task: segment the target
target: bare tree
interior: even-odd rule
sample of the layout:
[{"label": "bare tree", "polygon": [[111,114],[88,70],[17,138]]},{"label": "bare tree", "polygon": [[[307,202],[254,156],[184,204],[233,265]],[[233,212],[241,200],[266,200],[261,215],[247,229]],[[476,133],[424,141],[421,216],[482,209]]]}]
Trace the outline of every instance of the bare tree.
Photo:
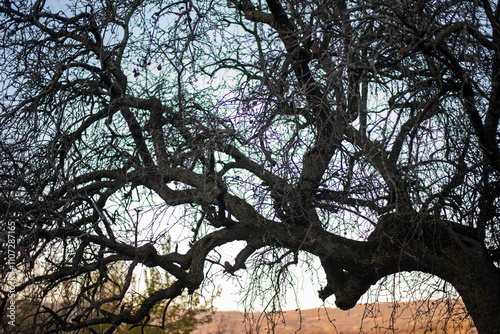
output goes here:
[{"label": "bare tree", "polygon": [[[4,247],[15,243],[15,258],[2,246],[2,310],[7,311],[11,294],[32,296],[38,305],[35,322],[38,332],[74,331],[105,323],[111,332],[119,325],[142,322],[155,304],[198,289],[207,277],[208,264],[231,274],[244,270],[266,272],[275,286],[286,279],[287,270],[307,255],[320,260],[328,281],[318,296],[324,300],[333,294],[338,307],[349,310],[376,281],[395,273],[416,271],[434,275],[451,284],[461,296],[480,333],[494,333],[500,326],[500,226],[498,221],[500,160],[498,130],[500,111],[500,7],[491,1],[424,1],[420,0],[358,1],[322,0],[282,2],[278,0],[178,1],[141,0],[69,1],[63,6],[41,0],[20,2],[4,1],[0,7],[2,100],[0,123],[0,209]],[[125,300],[133,270],[140,265],[159,268],[175,277],[170,286],[151,293],[138,305],[123,304],[108,313],[104,305]],[[109,280],[109,268],[118,261],[128,262],[128,275],[117,295],[101,298],[98,286]],[[236,241],[247,242],[231,261],[219,261],[215,248]],[[80,290],[69,306],[51,302],[68,282]],[[174,235],[172,252],[162,252],[159,246],[180,230],[190,232],[189,241]],[[8,288],[13,267],[18,273],[14,290]],[[176,209],[168,223],[164,217]]]}]

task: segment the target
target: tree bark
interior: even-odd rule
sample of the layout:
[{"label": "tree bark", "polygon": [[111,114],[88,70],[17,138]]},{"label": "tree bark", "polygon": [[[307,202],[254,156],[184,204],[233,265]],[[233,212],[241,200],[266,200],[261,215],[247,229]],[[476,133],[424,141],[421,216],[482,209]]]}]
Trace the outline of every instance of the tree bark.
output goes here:
[{"label": "tree bark", "polygon": [[[407,259],[411,262],[402,266],[411,266],[413,270],[418,270],[435,275],[451,283],[462,298],[467,309],[472,318],[479,333],[497,333],[500,326],[500,270],[493,265],[481,243],[468,235],[464,235],[454,230],[451,223],[429,217],[416,218],[416,234],[416,242],[410,242],[409,247],[401,248],[401,253],[406,252],[410,253]],[[399,221],[400,226],[404,221]]]},{"label": "tree bark", "polygon": [[[375,230],[366,242],[346,244],[338,249],[326,244],[317,254],[321,257],[323,267],[327,276],[328,285],[319,293],[322,300],[334,294],[338,308],[346,310],[352,308],[365,292],[380,279],[388,275],[404,271],[419,271],[435,275],[452,284],[463,299],[464,303],[480,333],[496,333],[500,327],[500,270],[493,265],[485,250],[478,241],[453,229],[452,223],[436,219],[431,216],[413,214],[394,214],[381,217]],[[320,238],[310,235],[315,240]]]},{"label": "tree bark", "polygon": [[469,244],[463,243],[454,247],[449,249],[445,260],[449,265],[451,270],[443,272],[442,278],[452,283],[455,288],[462,298],[467,309],[472,318],[479,333],[498,333],[500,326],[500,272],[498,268],[495,268],[487,258],[483,248],[475,241]]}]

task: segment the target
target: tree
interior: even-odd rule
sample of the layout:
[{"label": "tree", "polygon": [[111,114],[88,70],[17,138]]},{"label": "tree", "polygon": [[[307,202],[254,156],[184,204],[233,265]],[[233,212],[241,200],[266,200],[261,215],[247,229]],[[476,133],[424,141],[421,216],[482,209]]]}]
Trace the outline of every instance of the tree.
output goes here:
[{"label": "tree", "polygon": [[[42,308],[39,313],[48,319],[38,327],[70,331],[107,323],[110,332],[120,325],[142,322],[155,305],[187,292],[192,294],[207,279],[208,267],[223,268],[227,274],[264,269],[275,285],[284,280],[288,269],[306,256],[319,259],[328,281],[318,296],[324,300],[334,294],[336,305],[344,310],[353,307],[362,295],[380,279],[399,272],[426,272],[451,284],[461,296],[480,333],[494,333],[500,326],[500,230],[498,221],[500,156],[498,129],[500,113],[500,7],[490,1],[437,1],[405,0],[373,1],[314,0],[310,1],[192,0],[177,2],[153,0],[71,1],[62,7],[40,0],[20,4],[5,0],[0,8],[2,38],[1,193],[2,233],[8,241],[8,227],[15,223],[16,267],[25,277],[17,282],[15,293],[31,290],[49,306],[50,296],[66,282],[79,278],[84,292],[97,288],[84,278],[96,274],[103,283],[111,264],[125,260],[131,272],[138,264],[167,271],[175,279],[134,306],[127,305],[96,318],[90,316],[111,300],[94,295],[86,308],[78,309],[79,296],[66,308]],[[234,241],[246,242],[231,261],[219,261],[216,248]],[[190,232],[189,240],[173,238],[174,250],[164,255],[158,250],[174,227]],[[6,247],[2,247],[4,282],[8,271]],[[162,222],[162,214],[171,209],[175,222]],[[5,311],[9,301],[5,287],[1,307]],[[123,301],[123,293],[113,296],[112,301]]]}]

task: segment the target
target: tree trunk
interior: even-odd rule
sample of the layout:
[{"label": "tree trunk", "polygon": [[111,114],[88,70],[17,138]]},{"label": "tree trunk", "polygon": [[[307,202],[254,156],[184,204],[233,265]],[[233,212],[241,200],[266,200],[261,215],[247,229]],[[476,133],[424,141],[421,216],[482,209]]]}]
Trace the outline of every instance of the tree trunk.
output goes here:
[{"label": "tree trunk", "polygon": [[494,280],[484,279],[486,278],[477,276],[474,285],[464,289],[469,291],[459,291],[467,308],[467,309],[473,320],[479,334],[498,333],[500,329],[500,292],[499,281],[493,282]]},{"label": "tree trunk", "polygon": [[472,318],[479,334],[498,333],[500,329],[500,270],[494,267],[486,257],[482,247],[476,244],[468,249],[464,247],[460,250],[457,250],[455,257],[449,259],[453,264],[455,270],[451,270],[450,273],[455,275],[448,275],[447,280],[452,283],[455,288],[462,298],[468,311]]},{"label": "tree trunk", "polygon": [[[488,256],[485,249],[475,236],[472,229],[468,229],[460,225],[429,216],[409,213],[411,214],[395,214],[381,217],[376,229],[369,238],[378,246],[372,253],[373,263],[379,258],[378,273],[384,272],[385,275],[403,270],[414,270],[426,272],[437,276],[452,284],[462,298],[472,319],[480,334],[499,333],[500,325],[500,269],[496,267]],[[356,278],[362,278],[361,273],[357,273]]]}]

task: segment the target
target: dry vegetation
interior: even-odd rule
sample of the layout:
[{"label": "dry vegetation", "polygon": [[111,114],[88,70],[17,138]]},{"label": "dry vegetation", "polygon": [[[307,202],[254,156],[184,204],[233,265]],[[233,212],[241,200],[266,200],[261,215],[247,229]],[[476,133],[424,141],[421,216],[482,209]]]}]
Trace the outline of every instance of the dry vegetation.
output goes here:
[{"label": "dry vegetation", "polygon": [[[285,334],[305,334],[340,333],[344,334],[371,333],[462,333],[473,334],[478,333],[469,317],[464,317],[463,303],[453,300],[433,301],[410,303],[400,303],[396,306],[391,303],[368,304],[358,305],[349,311],[343,311],[337,308],[332,308],[286,311],[280,315],[275,313],[276,324],[274,328],[274,333]],[[235,311],[217,312],[212,323],[201,326],[193,333],[198,334],[273,333],[272,326],[267,325],[270,318],[263,314],[257,313],[248,315]]]}]

